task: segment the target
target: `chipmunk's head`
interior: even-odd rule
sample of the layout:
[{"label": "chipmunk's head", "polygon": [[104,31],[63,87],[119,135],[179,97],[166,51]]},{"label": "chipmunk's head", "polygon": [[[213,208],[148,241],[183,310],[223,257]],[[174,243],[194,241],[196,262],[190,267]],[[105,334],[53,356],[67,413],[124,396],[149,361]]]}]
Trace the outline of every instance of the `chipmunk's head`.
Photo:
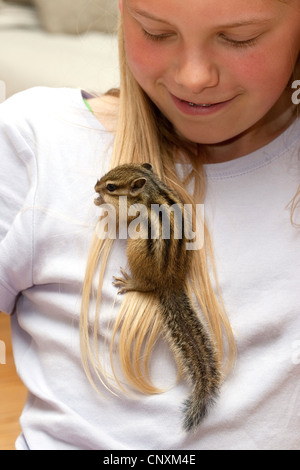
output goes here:
[{"label": "chipmunk's head", "polygon": [[145,191],[147,184],[151,179],[151,175],[153,175],[153,169],[151,164],[146,163],[141,165],[135,164],[127,164],[118,166],[110,171],[99,180],[97,182],[95,186],[95,190],[99,195],[99,197],[95,199],[95,204],[100,205],[106,203],[117,205],[120,196],[126,196],[131,204],[133,203],[143,201],[141,194]]}]

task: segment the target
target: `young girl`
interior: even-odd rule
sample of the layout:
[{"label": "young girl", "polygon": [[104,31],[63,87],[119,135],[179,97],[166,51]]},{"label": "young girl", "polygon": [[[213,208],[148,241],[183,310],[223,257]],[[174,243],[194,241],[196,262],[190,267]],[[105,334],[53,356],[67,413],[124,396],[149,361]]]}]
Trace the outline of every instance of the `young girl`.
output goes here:
[{"label": "young girl", "polygon": [[[291,85],[297,78],[297,63],[300,47],[300,0],[295,0],[120,0],[120,47],[121,89],[103,96],[84,100],[80,90],[36,88],[11,97],[0,108],[1,184],[0,309],[11,314],[14,354],[18,372],[28,390],[28,399],[21,418],[22,433],[15,446],[20,449],[300,449],[300,319],[299,304],[300,255],[299,242],[300,123]],[[112,167],[131,162],[152,164],[156,173],[188,203],[205,203],[205,247],[194,252],[189,276],[191,293],[213,339],[224,379],[216,402],[195,432],[186,432],[182,426],[182,405],[190,393],[190,384],[178,372],[175,360],[161,331],[161,326],[151,294],[133,292],[119,297],[112,281],[126,265],[126,240],[99,240],[96,228],[100,213],[94,202],[94,184]]]}]

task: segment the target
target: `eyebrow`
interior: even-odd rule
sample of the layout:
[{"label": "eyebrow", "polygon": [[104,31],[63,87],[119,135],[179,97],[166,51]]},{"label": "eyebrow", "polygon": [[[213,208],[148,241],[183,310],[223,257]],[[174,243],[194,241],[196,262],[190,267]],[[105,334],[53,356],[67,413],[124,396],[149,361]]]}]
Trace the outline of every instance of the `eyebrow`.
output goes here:
[{"label": "eyebrow", "polygon": [[[249,19],[232,23],[222,24],[224,25],[219,25],[218,28],[232,28],[245,26],[263,24],[271,22],[274,18],[261,18],[255,17],[250,19]],[[137,15],[145,17],[152,20],[170,25],[172,24],[168,21],[164,19],[159,18],[143,10],[139,9],[137,9],[133,10],[129,9],[132,13],[136,13]]]},{"label": "eyebrow", "polygon": [[226,28],[232,28],[244,26],[253,25],[265,24],[270,22],[274,19],[272,18],[252,18],[252,19],[241,21],[240,21],[233,23],[224,24],[219,26],[219,27]]},{"label": "eyebrow", "polygon": [[127,7],[130,12],[133,13],[137,14],[140,16],[146,17],[146,18],[150,19],[167,24],[171,25],[171,23],[166,20],[159,18],[145,11],[140,9],[136,9],[132,10],[131,8]]}]

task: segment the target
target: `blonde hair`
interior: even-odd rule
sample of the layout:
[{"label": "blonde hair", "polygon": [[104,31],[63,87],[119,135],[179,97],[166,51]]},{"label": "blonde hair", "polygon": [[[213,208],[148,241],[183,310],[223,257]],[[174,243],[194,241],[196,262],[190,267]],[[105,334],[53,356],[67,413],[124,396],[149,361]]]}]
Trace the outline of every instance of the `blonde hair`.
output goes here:
[{"label": "blonde hair", "polygon": [[[92,243],[88,259],[82,297],[82,307],[80,325],[82,362],[86,373],[93,386],[97,388],[96,378],[111,390],[116,384],[124,391],[126,390],[115,372],[114,361],[114,346],[117,338],[119,359],[126,382],[142,393],[151,394],[162,392],[152,383],[149,371],[149,362],[153,348],[162,330],[154,295],[136,292],[125,295],[113,329],[110,347],[110,357],[113,375],[108,374],[99,358],[98,337],[99,307],[101,303],[101,290],[105,269],[113,241],[109,239],[100,240],[95,233]],[[135,80],[127,64],[124,46],[122,20],[120,20],[119,31],[119,46],[121,77],[119,114],[111,162],[111,168],[124,163],[151,163],[159,177],[170,187],[176,190],[184,202],[195,205],[204,201],[206,182],[203,166],[188,143],[178,137],[172,125],[154,105]],[[214,275],[216,287],[218,285],[212,249],[208,231],[205,226],[205,244],[203,249],[194,252],[194,257],[189,275],[189,296],[194,296],[206,320],[217,349],[220,362],[227,372],[232,365],[235,357],[235,344],[232,330],[224,308],[218,287],[214,290],[210,277],[210,270]],[[91,312],[93,319],[93,335],[90,330],[90,309],[93,280],[97,272],[99,276],[95,312]],[[175,167],[177,160],[188,163],[189,172],[182,182],[178,176]],[[194,188],[192,195],[186,188],[188,184]]]}]

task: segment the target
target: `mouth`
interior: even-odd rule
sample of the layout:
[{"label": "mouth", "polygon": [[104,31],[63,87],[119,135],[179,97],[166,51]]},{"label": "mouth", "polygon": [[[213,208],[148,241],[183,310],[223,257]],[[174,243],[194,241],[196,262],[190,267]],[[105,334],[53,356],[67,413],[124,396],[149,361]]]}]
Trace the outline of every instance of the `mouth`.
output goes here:
[{"label": "mouth", "polygon": [[181,102],[186,103],[191,107],[199,107],[206,108],[216,105],[214,104],[218,104],[220,103],[204,104],[198,104],[193,102],[182,100],[180,99]]},{"label": "mouth", "polygon": [[186,100],[179,98],[172,94],[170,94],[173,101],[178,109],[185,114],[194,115],[205,115],[210,114],[219,110],[223,108],[233,100],[233,99],[212,103],[209,102],[205,103],[196,103],[192,101]]},{"label": "mouth", "polygon": [[94,200],[94,204],[97,206],[99,206],[105,203],[105,201],[102,195],[101,194],[96,198]]}]

